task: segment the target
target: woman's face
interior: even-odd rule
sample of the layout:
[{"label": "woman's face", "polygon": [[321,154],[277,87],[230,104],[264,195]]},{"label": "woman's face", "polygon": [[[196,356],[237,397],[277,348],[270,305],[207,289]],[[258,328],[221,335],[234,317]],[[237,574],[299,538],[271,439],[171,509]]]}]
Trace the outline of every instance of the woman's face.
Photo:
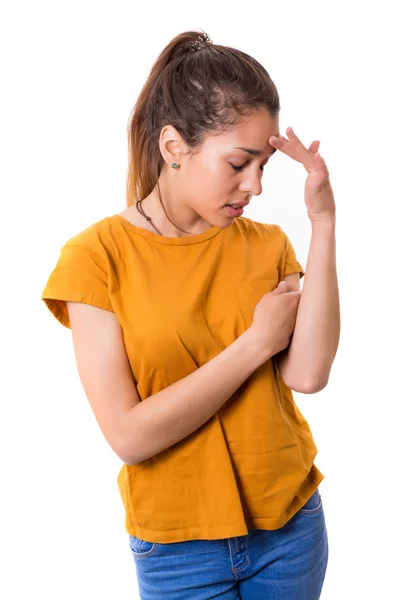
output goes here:
[{"label": "woman's face", "polygon": [[[190,217],[193,222],[202,220],[222,228],[230,226],[236,217],[231,215],[226,205],[231,204],[249,202],[252,196],[261,194],[263,171],[275,150],[269,143],[270,136],[279,134],[279,126],[278,119],[272,119],[267,110],[260,109],[230,130],[221,134],[208,134],[199,152],[191,157],[187,155],[180,156],[180,169],[170,169],[170,185],[176,185],[172,193],[178,204],[188,218],[190,210],[197,214]],[[258,153],[250,153],[238,147],[251,149]]]}]

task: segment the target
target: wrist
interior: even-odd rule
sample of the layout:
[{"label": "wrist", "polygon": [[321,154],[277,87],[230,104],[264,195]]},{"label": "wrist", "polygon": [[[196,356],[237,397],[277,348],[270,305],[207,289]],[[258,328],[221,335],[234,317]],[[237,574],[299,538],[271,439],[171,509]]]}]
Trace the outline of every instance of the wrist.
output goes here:
[{"label": "wrist", "polygon": [[273,353],[269,346],[265,335],[263,336],[259,335],[251,326],[240,336],[242,339],[244,344],[245,350],[251,357],[255,364],[257,364],[257,368],[269,360],[273,355]]},{"label": "wrist", "polygon": [[311,224],[312,228],[334,228],[336,224],[336,217],[335,213],[329,213],[329,214],[322,216],[321,214],[320,218],[316,219],[310,219]]}]

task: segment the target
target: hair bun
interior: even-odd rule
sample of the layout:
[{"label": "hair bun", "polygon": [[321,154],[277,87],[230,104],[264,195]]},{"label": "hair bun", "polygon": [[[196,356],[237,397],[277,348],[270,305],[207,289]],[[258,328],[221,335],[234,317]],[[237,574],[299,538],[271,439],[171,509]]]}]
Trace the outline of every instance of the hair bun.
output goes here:
[{"label": "hair bun", "polygon": [[190,50],[195,52],[204,48],[205,48],[213,43],[210,37],[204,32],[200,34],[199,35],[196,40],[193,41],[190,47]]}]

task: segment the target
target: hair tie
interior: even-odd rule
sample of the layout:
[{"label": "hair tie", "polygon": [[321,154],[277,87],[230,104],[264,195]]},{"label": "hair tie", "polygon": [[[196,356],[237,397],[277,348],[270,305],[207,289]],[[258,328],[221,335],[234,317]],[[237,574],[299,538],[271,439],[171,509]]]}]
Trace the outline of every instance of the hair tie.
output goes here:
[{"label": "hair tie", "polygon": [[205,33],[204,34],[200,34],[196,40],[191,44],[190,49],[191,51],[195,52],[204,48],[205,48],[213,43],[210,37]]}]

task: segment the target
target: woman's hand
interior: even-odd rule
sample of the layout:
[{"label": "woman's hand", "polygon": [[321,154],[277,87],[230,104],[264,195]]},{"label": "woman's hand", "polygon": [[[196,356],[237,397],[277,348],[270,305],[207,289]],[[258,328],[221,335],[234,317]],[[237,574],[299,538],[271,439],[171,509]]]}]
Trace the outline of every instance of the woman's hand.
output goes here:
[{"label": "woman's hand", "polygon": [[271,357],[289,346],[295,325],[298,307],[302,291],[288,292],[288,285],[286,281],[281,281],[275,289],[271,292],[266,293],[257,304],[254,310],[253,321],[248,331],[250,335],[253,335],[260,348],[268,353],[268,357]]},{"label": "woman's hand", "polygon": [[302,163],[308,174],[305,186],[305,200],[308,216],[311,221],[335,220],[336,209],[333,192],[329,178],[329,172],[325,162],[318,151],[320,141],[313,141],[307,149],[295,134],[292,128],[287,128],[286,132],[289,139],[281,135],[277,136],[271,136],[269,140],[270,145],[281,151],[296,161]]}]

